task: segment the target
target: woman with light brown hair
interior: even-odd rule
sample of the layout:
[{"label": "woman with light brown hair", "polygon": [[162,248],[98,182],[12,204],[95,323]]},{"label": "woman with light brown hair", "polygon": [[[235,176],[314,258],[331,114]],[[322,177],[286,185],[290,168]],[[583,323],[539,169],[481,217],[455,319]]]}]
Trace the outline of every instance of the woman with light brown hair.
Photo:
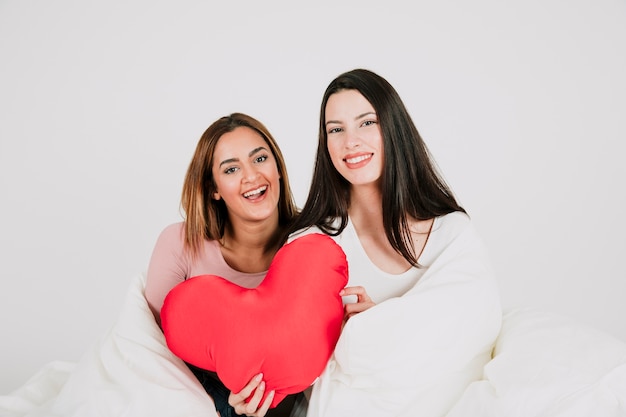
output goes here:
[{"label": "woman with light brown hair", "polygon": [[[148,268],[145,296],[156,320],[160,323],[160,313],[165,297],[173,287],[191,277],[208,274],[220,276],[242,287],[255,288],[263,280],[273,258],[283,242],[284,231],[297,213],[282,153],[273,137],[261,122],[245,114],[234,113],[216,120],[201,136],[187,171],[182,192],[181,207],[184,212],[184,221],[167,226],[161,233],[156,243]],[[228,417],[234,413],[260,416],[267,415],[288,415],[296,395],[289,397],[275,408],[268,411],[273,396],[271,391],[261,405],[265,387],[261,378],[254,378],[242,392],[233,396],[232,407],[228,402],[229,392],[212,372],[190,366],[192,370],[214,401],[221,417]],[[248,402],[241,401],[253,392],[253,396]]]}]

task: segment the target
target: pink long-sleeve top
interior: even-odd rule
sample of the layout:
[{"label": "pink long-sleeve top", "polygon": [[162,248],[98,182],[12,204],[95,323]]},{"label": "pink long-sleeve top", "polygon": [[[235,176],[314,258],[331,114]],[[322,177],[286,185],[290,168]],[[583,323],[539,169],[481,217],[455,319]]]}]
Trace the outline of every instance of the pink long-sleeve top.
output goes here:
[{"label": "pink long-sleeve top", "polygon": [[193,258],[184,244],[184,224],[180,222],[167,226],[161,233],[158,238],[151,257],[146,278],[145,295],[149,305],[156,317],[160,318],[160,311],[167,293],[176,285],[191,277],[208,274],[220,276],[240,286],[247,288],[254,288],[259,285],[268,271],[256,273],[244,273],[231,268],[226,262],[221,252],[219,242],[214,240],[205,240],[197,257]]}]

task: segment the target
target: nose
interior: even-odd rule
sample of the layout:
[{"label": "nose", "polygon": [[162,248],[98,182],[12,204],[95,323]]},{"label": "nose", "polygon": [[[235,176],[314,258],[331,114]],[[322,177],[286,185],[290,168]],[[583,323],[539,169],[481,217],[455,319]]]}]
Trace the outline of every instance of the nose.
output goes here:
[{"label": "nose", "polygon": [[346,129],[345,132],[345,141],[344,145],[346,149],[353,149],[359,146],[360,146],[361,141],[355,129]]},{"label": "nose", "polygon": [[260,175],[259,172],[254,165],[246,165],[242,168],[243,170],[243,175],[242,180],[245,182],[254,182],[258,177]]}]

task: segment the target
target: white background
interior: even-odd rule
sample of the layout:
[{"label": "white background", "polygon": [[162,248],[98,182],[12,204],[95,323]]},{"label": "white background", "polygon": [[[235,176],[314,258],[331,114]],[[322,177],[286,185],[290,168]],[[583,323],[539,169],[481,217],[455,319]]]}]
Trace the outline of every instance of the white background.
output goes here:
[{"label": "white background", "polygon": [[500,282],[504,307],[533,306],[564,313],[626,340],[626,243],[624,143],[626,139],[626,3],[618,0],[440,1],[318,1],[305,3],[261,1],[213,2],[196,0],[158,1],[0,0],[0,395],[18,387],[46,363],[53,360],[76,361],[115,320],[132,276],[144,271],[158,233],[166,225],[180,220],[179,199],[184,173],[200,134],[218,117],[239,110],[259,118],[272,131],[284,151],[298,204],[304,204],[312,169],[321,96],[328,82],[341,72],[362,66],[382,74],[396,87],[449,182],[489,245]]}]

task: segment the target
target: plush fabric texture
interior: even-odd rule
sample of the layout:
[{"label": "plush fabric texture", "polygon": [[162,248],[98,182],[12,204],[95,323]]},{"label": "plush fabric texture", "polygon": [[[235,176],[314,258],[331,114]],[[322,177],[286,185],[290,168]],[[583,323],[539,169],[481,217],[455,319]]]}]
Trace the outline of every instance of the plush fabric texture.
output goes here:
[{"label": "plush fabric texture", "polygon": [[[448,215],[428,239],[431,253],[425,272],[416,284],[402,296],[388,299],[348,320],[326,369],[313,388],[307,417],[333,417],[356,416],[399,417],[443,416],[455,403],[469,384],[481,377],[484,365],[488,362],[501,325],[502,315],[498,290],[486,248],[467,216]],[[344,249],[351,264],[355,263],[354,252]],[[483,416],[469,413],[466,416]]]},{"label": "plush fabric texture", "polygon": [[47,365],[16,391],[6,396],[0,396],[0,417],[121,417],[218,417],[214,403],[186,365],[167,348],[164,337],[144,297],[145,275],[141,274],[133,278],[118,318],[113,324],[83,355],[77,363],[55,361]]},{"label": "plush fabric texture", "polygon": [[593,328],[565,315],[533,308],[517,308],[504,315],[503,327],[494,350],[494,358],[484,367],[484,378],[471,384],[447,417],[479,416],[484,417],[622,417],[626,416],[626,343],[601,330]]},{"label": "plush fabric texture", "polygon": [[191,278],[173,288],[166,297],[161,312],[162,326],[168,346],[180,358],[196,366],[216,372],[224,384],[233,392],[239,392],[259,372],[263,373],[267,391],[276,390],[272,406],[276,406],[286,395],[303,391],[313,383],[323,370],[339,337],[343,315],[343,306],[339,292],[348,282],[348,267],[344,251],[329,237],[322,234],[311,234],[297,239],[283,246],[276,255],[263,282],[254,289],[243,288],[215,275],[204,275]]},{"label": "plush fabric texture", "polygon": [[[626,343],[567,318],[546,312],[521,309],[506,314],[493,359],[487,365],[482,380],[472,383],[450,413],[409,414],[413,416],[480,417],[626,417]],[[88,416],[111,417],[127,416],[138,417],[218,417],[213,402],[186,365],[167,348],[163,334],[157,325],[143,295],[145,278],[143,274],[134,277],[119,316],[112,327],[75,363],[55,361],[45,366],[22,386],[11,393],[0,395],[0,417],[84,417]],[[418,403],[425,403],[435,394],[428,392],[419,395]],[[381,391],[370,395],[382,400],[390,393]],[[367,411],[363,413],[345,413],[341,416],[371,416]],[[420,367],[422,373],[434,380],[427,367]],[[448,387],[444,385],[439,395],[444,395]],[[406,366],[406,362],[399,362],[397,366]],[[361,405],[351,403],[354,409]]]}]

